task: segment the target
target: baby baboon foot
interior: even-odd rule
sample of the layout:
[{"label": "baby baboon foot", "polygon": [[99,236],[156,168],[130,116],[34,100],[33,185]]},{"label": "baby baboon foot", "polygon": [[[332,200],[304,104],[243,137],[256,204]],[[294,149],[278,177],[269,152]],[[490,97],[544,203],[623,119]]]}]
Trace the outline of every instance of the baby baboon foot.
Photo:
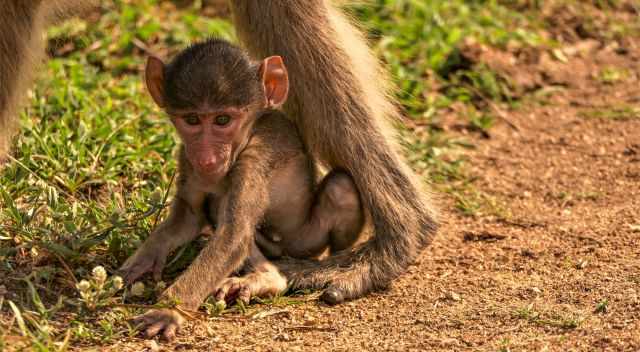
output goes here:
[{"label": "baby baboon foot", "polygon": [[344,296],[343,292],[339,289],[335,287],[328,287],[323,293],[320,298],[322,301],[329,305],[335,305],[340,304],[344,302]]},{"label": "baby baboon foot", "polygon": [[278,273],[264,272],[266,273],[252,273],[242,277],[231,277],[224,280],[218,289],[215,296],[217,301],[224,301],[227,303],[231,303],[238,299],[247,304],[249,303],[252,297],[267,298],[272,297],[285,291],[287,287],[285,278]]}]

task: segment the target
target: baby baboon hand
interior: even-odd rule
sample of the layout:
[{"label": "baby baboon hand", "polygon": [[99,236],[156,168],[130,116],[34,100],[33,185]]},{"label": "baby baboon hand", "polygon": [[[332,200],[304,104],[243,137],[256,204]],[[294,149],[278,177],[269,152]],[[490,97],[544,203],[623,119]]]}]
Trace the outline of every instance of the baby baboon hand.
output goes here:
[{"label": "baby baboon hand", "polygon": [[159,281],[167,258],[168,252],[164,245],[150,239],[149,239],[130,257],[125,262],[119,270],[122,277],[127,285],[132,283],[144,274],[151,271],[153,274],[154,280]]},{"label": "baby baboon hand", "polygon": [[153,338],[162,332],[162,336],[168,341],[172,340],[185,320],[180,313],[172,309],[155,309],[134,318],[132,322],[139,327],[140,330],[144,332],[146,338]]}]

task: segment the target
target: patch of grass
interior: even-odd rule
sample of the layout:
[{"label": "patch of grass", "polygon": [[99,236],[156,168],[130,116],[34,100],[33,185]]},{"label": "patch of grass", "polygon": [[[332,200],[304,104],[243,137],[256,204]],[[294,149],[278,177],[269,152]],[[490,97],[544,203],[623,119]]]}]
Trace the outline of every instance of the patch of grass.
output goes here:
[{"label": "patch of grass", "polygon": [[597,313],[606,313],[608,310],[609,302],[607,299],[603,299],[597,304],[595,310],[593,310]]},{"label": "patch of grass", "polygon": [[640,107],[627,105],[628,106],[622,106],[607,108],[598,109],[580,112],[579,116],[586,119],[597,119],[619,121],[623,121],[635,119],[640,119]]},{"label": "patch of grass", "polygon": [[533,303],[515,310],[514,316],[519,319],[525,320],[536,325],[552,327],[566,330],[570,329],[574,329],[580,326],[584,322],[584,318],[575,314],[562,314],[551,311],[542,313],[534,309]]},{"label": "patch of grass", "polygon": [[543,42],[543,38],[538,34],[539,22],[493,0],[484,1],[398,0],[379,0],[365,6],[358,6],[352,9],[356,16],[364,22],[379,54],[389,65],[394,80],[400,89],[398,96],[410,116],[415,119],[425,119],[425,112],[448,106],[455,101],[464,101],[476,96],[476,90],[483,92],[490,98],[503,93],[505,89],[499,85],[497,77],[486,68],[470,66],[460,54],[460,47],[466,39],[494,46],[504,47],[508,44],[534,46]]},{"label": "patch of grass", "polygon": [[508,338],[504,338],[500,340],[498,346],[498,351],[503,352],[509,352],[511,351],[510,347],[509,347],[511,343],[509,339]]},{"label": "patch of grass", "polygon": [[614,67],[605,67],[599,72],[598,79],[602,82],[606,84],[612,84],[620,82],[627,80],[630,76],[630,72],[627,70]]},{"label": "patch of grass", "polygon": [[549,193],[549,195],[553,200],[557,200],[560,208],[564,208],[574,206],[576,202],[583,201],[598,201],[603,195],[602,193],[594,191],[581,191],[573,193],[569,191],[562,191],[557,193]]},{"label": "patch of grass", "polygon": [[467,181],[459,183],[453,183],[449,188],[445,187],[445,191],[451,194],[455,200],[455,206],[463,215],[472,216],[491,216],[500,219],[509,219],[511,216],[507,205],[498,199],[480,190]]}]

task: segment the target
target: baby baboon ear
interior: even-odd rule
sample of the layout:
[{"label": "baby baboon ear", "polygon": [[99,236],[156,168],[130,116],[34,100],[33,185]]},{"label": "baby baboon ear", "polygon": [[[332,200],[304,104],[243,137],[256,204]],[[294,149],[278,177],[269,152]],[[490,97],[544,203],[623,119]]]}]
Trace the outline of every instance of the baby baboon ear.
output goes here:
[{"label": "baby baboon ear", "polygon": [[289,85],[288,74],[282,58],[279,56],[271,56],[264,59],[260,67],[261,74],[265,98],[266,98],[266,108],[280,108],[285,102],[288,95]]},{"label": "baby baboon ear", "polygon": [[164,90],[164,68],[165,66],[163,62],[160,58],[154,56],[150,56],[147,61],[145,72],[145,77],[147,88],[152,97],[155,102],[159,107],[165,107]]}]

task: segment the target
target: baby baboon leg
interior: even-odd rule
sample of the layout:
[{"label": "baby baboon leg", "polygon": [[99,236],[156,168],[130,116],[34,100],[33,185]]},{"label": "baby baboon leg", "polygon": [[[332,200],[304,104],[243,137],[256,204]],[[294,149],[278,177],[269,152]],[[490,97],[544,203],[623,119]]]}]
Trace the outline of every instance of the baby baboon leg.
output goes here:
[{"label": "baby baboon leg", "polygon": [[364,216],[359,194],[357,189],[350,175],[343,171],[334,171],[326,176],[319,188],[313,216],[324,220],[319,221],[331,223],[329,230],[329,242],[331,253],[351,247],[358,239],[364,223]]},{"label": "baby baboon leg", "polygon": [[326,176],[316,191],[315,201],[308,222],[300,229],[301,239],[288,246],[287,255],[298,258],[305,258],[319,255],[328,245],[332,253],[351,247],[359,238],[364,222],[364,216],[359,194],[353,181],[349,174],[340,170],[335,170]]}]

